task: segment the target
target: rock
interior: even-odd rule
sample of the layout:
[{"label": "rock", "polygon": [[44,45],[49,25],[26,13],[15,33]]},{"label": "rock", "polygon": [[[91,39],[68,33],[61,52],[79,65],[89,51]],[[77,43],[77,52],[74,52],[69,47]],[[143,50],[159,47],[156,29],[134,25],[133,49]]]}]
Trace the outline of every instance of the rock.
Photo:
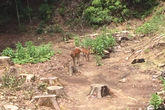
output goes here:
[{"label": "rock", "polygon": [[154,110],[154,106],[153,105],[149,105],[147,108],[147,110]]},{"label": "rock", "polygon": [[124,78],[120,80],[118,81],[124,83],[127,81],[127,80],[128,79]]},{"label": "rock", "polygon": [[18,110],[19,108],[17,106],[13,105],[4,105],[3,108],[5,110]]},{"label": "rock", "polygon": [[105,59],[106,58],[110,58],[110,52],[106,50],[103,51],[104,55],[102,58]]},{"label": "rock", "polygon": [[131,64],[140,63],[146,62],[145,61],[145,59],[143,58],[139,59],[134,59]]}]

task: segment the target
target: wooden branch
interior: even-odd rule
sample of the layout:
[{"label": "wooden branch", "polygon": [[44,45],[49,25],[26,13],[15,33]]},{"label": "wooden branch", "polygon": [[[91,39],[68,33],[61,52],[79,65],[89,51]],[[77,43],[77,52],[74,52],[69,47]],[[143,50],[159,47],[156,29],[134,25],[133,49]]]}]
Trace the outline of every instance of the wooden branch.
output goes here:
[{"label": "wooden branch", "polygon": [[58,79],[58,77],[42,77],[44,78],[40,78],[40,80],[52,86],[59,85],[63,85],[61,84],[60,83]]},{"label": "wooden branch", "polygon": [[60,108],[58,104],[56,99],[56,95],[41,95],[37,96],[34,96],[31,102],[32,102],[37,100],[37,102],[38,100],[37,105],[42,106],[51,106],[52,105],[55,109],[56,110],[60,110]]}]

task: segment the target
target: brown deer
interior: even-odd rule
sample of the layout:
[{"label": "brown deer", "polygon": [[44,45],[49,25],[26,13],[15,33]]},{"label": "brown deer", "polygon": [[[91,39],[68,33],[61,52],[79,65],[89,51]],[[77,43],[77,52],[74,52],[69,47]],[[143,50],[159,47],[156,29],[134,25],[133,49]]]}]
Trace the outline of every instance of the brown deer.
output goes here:
[{"label": "brown deer", "polygon": [[[70,55],[71,56],[73,61],[73,65],[76,66],[76,63],[79,65],[81,63],[79,62],[81,50],[80,48],[76,48],[73,50],[72,51]],[[76,61],[77,61],[78,62],[76,62]]]},{"label": "brown deer", "polygon": [[85,61],[89,61],[90,49],[82,48],[81,49],[81,53],[82,51],[84,58],[87,60]]}]

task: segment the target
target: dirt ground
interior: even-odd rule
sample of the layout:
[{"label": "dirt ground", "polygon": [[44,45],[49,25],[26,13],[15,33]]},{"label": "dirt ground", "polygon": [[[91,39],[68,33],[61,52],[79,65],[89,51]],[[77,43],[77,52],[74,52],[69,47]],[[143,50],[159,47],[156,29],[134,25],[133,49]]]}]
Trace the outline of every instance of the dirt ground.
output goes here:
[{"label": "dirt ground", "polygon": [[[153,75],[157,75],[158,69],[154,68],[148,68],[142,69],[143,64],[130,64],[134,58],[142,58],[142,57],[146,58],[144,54],[137,55],[135,54],[132,55],[131,49],[134,49],[136,51],[145,47],[145,42],[149,39],[144,37],[145,38],[135,38],[129,41],[121,43],[121,47],[117,46],[114,52],[110,54],[110,58],[103,59],[102,66],[96,66],[94,55],[90,55],[90,61],[88,62],[83,59],[82,55],[80,60],[81,64],[79,68],[80,73],[73,76],[69,76],[67,69],[65,65],[71,60],[70,53],[74,46],[72,40],[68,43],[61,42],[53,44],[55,51],[60,50],[62,54],[57,54],[48,61],[44,63],[33,64],[15,65],[22,73],[34,74],[38,77],[43,77],[54,76],[58,77],[61,83],[64,87],[64,90],[67,95],[67,99],[58,99],[59,105],[60,103],[61,110],[127,110],[125,109],[134,110],[145,110],[149,102],[152,93],[159,92],[161,88],[160,85],[160,81],[157,79],[153,79]],[[10,96],[12,94],[17,97],[17,100],[12,99],[10,100],[3,100],[2,96],[5,94],[4,91],[6,90],[1,90],[1,95],[0,106],[11,102],[20,106],[26,110],[37,110],[34,106],[33,104],[27,104],[30,102],[23,93],[19,92],[13,93],[7,92],[6,91],[6,95]],[[107,84],[110,90],[110,95],[106,97],[100,99],[94,98],[87,98],[90,91],[90,85],[96,83],[103,84]],[[5,40],[5,44],[6,43],[11,44],[10,42],[15,43],[9,35]],[[51,110],[51,108],[43,108],[41,107],[37,109],[40,110]],[[57,37],[50,37],[48,41],[53,41]],[[37,42],[38,40],[37,36],[31,39]],[[24,35],[24,41],[28,40]],[[1,44],[4,43],[4,40],[1,39]],[[4,47],[2,44],[2,49]],[[129,59],[126,58],[129,57]]]}]

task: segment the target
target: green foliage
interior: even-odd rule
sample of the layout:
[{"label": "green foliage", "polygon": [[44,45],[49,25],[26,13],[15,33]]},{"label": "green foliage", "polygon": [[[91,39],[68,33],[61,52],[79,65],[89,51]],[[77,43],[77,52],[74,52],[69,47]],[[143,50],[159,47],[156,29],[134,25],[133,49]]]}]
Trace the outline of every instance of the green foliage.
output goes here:
[{"label": "green foliage", "polygon": [[146,22],[142,25],[136,29],[137,34],[138,33],[147,34],[151,34],[158,31],[160,28],[161,27],[163,26],[164,28],[165,19],[165,15],[161,14],[157,15],[155,15],[150,21]]},{"label": "green foliage", "polygon": [[102,57],[100,55],[96,55],[95,57],[96,61],[96,65],[99,66],[103,65],[102,64]]},{"label": "green foliage", "polygon": [[37,28],[36,31],[37,34],[42,34],[44,32],[44,28],[45,22],[43,21],[41,22],[40,23]]},{"label": "green foliage", "polygon": [[160,79],[162,82],[163,90],[165,90],[165,79],[162,77],[160,77]]},{"label": "green foliage", "polygon": [[110,47],[114,46],[115,42],[115,39],[111,36],[113,35],[108,34],[110,35],[107,35],[103,33],[103,34],[100,35],[96,37],[97,38],[93,40],[92,44],[92,48],[93,52],[99,55],[103,56],[103,51],[109,47]]},{"label": "green foliage", "polygon": [[7,49],[3,50],[2,55],[4,56],[8,56],[12,58],[13,58],[14,54],[14,51],[10,48],[5,48]]},{"label": "green foliage", "polygon": [[11,50],[13,50],[8,48],[4,50],[3,49],[2,55],[9,56],[11,56],[14,63],[20,64],[29,63],[34,63],[43,62],[48,60],[54,55],[54,51],[51,49],[51,45],[49,44],[42,45],[38,46],[34,46],[32,42],[30,40],[28,43],[27,41],[24,48],[21,43],[17,43],[16,45],[16,49],[11,55]]},{"label": "green foliage", "polygon": [[80,36],[75,36],[74,38],[74,42],[75,46],[79,47],[81,42],[80,38],[78,37]]},{"label": "green foliage", "polygon": [[92,0],[91,6],[89,6],[86,10],[85,8],[84,13],[83,15],[86,21],[90,23],[90,24],[94,24],[99,25],[111,22],[111,21],[116,22],[120,22],[124,20],[124,17],[128,17],[129,15],[129,10],[124,3],[123,3],[119,0]]},{"label": "green foliage", "polygon": [[39,9],[40,17],[40,18],[45,21],[48,21],[51,17],[53,13],[53,6],[46,3],[43,4],[42,3]]},{"label": "green foliage", "polygon": [[84,37],[86,38],[82,39],[81,43],[81,47],[87,48],[91,48],[92,46],[92,42],[94,41],[90,38],[88,37]]},{"label": "green foliage", "polygon": [[158,5],[158,1],[156,0],[133,0],[129,1],[117,0],[92,0],[91,3],[91,5],[86,8],[83,13],[83,16],[88,23],[96,25],[101,25],[106,23],[115,22],[121,22],[130,17],[135,16],[133,17],[138,17],[143,18],[147,16],[153,11],[154,7],[154,6]]},{"label": "green foliage", "polygon": [[38,88],[39,90],[44,92],[44,90],[45,92],[48,86],[48,84],[46,83],[42,83],[38,85]]},{"label": "green foliage", "polygon": [[153,94],[152,95],[150,100],[150,104],[154,106],[154,110],[157,110],[162,103],[163,101],[160,96],[155,93]]},{"label": "green foliage", "polygon": [[79,37],[75,37],[74,42],[75,40],[75,46],[80,46],[86,48],[91,48],[93,52],[97,54],[98,55],[103,56],[103,51],[106,49],[115,45],[115,40],[112,36],[111,34],[105,34],[103,33],[99,35],[94,39],[92,39],[87,37],[85,38],[81,41]]},{"label": "green foliage", "polygon": [[15,76],[13,76],[9,74],[5,74],[2,78],[2,83],[4,87],[12,89],[16,89],[17,88],[23,84],[25,80],[24,78],[19,78]]}]

